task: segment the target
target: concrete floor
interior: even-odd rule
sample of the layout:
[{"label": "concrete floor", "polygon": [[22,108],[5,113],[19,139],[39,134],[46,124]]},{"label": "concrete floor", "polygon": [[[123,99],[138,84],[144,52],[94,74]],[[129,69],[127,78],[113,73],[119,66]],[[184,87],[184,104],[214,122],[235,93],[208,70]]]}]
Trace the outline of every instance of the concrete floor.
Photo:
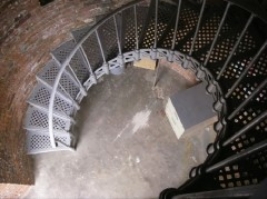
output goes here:
[{"label": "concrete floor", "polygon": [[171,94],[191,86],[185,79],[169,69],[165,68],[161,71],[157,88],[152,88],[155,72],[143,69],[128,68],[122,76],[106,76],[95,86],[90,90],[87,98],[82,103],[77,116],[78,120],[77,130],[80,134],[80,140],[76,152],[70,152],[66,151],[39,155],[35,155],[35,172],[36,184],[24,198],[79,198],[102,199],[155,199],[163,189],[170,187],[177,187],[187,180],[190,168],[201,163],[206,157],[206,145],[214,140],[214,133],[206,130],[197,134],[183,137],[178,140],[173,132],[164,112],[167,97]]}]

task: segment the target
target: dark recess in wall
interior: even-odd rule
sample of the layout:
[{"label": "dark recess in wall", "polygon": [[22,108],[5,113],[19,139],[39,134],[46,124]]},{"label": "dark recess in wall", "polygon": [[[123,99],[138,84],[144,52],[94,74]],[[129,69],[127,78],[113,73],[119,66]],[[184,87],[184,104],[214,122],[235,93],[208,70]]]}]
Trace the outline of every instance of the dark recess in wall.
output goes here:
[{"label": "dark recess in wall", "polygon": [[39,0],[41,6],[43,6],[55,0]]}]

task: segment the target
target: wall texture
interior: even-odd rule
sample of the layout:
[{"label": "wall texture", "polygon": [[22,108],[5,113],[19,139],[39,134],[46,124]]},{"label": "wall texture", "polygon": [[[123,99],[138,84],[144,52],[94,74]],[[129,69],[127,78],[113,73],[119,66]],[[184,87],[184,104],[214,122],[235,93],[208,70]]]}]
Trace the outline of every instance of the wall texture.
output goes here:
[{"label": "wall texture", "polygon": [[[27,108],[26,101],[30,93],[36,82],[35,76],[50,58],[49,52],[53,49],[57,47],[63,42],[71,38],[70,31],[81,27],[88,23],[94,21],[97,16],[105,14],[114,9],[132,0],[56,0],[50,3],[45,6],[41,7],[38,0],[0,0],[0,7],[0,91],[1,95],[0,102],[0,183],[30,184],[34,184],[33,165],[31,158],[27,156],[24,148],[25,142],[25,133],[23,126],[24,115]],[[0,186],[0,192],[8,189],[8,186]]]},{"label": "wall texture", "polygon": [[169,62],[165,59],[161,59],[163,60],[160,60],[159,64],[161,64],[163,66],[168,67],[173,70],[177,73],[184,77],[187,80],[193,85],[198,83],[197,79],[196,81],[196,76],[194,72],[193,71],[189,69],[185,69],[181,66],[178,64],[174,62],[173,63]]},{"label": "wall texture", "polygon": [[23,119],[27,105],[26,101],[35,83],[35,75],[45,64],[50,58],[49,52],[60,45],[63,41],[67,41],[70,37],[70,31],[83,26],[87,23],[92,22],[96,16],[101,15],[127,2],[128,0],[56,0],[41,8],[38,0],[0,0],[0,7],[0,91],[1,95],[0,102],[0,183],[32,184],[34,182],[32,161],[30,157],[26,155],[24,148],[25,140],[25,132],[23,129]]}]

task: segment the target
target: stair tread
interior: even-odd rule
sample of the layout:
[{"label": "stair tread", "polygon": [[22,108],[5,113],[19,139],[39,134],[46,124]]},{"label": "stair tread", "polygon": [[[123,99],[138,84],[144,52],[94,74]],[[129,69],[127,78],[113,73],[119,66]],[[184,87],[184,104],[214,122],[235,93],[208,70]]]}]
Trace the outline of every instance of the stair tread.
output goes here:
[{"label": "stair tread", "polygon": [[[58,89],[62,91],[63,94],[64,92],[64,90],[68,92],[73,99],[76,99],[80,91],[80,89],[76,81],[74,84],[74,80],[70,78],[70,76],[65,73],[64,72],[61,76],[59,83]],[[43,69],[42,71],[38,73],[38,77],[40,78],[51,85],[52,87],[59,72],[59,67],[56,63],[55,61],[50,61]]]},{"label": "stair tread", "polygon": [[73,50],[77,43],[76,43],[74,39],[67,41],[63,43],[58,47],[55,49],[51,51],[52,56],[57,60],[60,62],[58,63],[63,63],[70,54],[72,50]]},{"label": "stair tread", "polygon": [[[31,106],[29,106],[26,113],[25,124],[25,128],[28,129],[26,128],[35,129],[33,128],[42,129],[47,129],[49,128],[48,121],[48,115],[45,111],[38,109],[35,108]],[[53,128],[56,130],[69,130],[72,122],[53,116],[53,120],[54,124]]]},{"label": "stair tread", "polygon": [[[57,146],[59,147],[53,148],[51,147],[50,140],[49,132],[42,132],[42,133],[34,131],[27,131],[27,148],[28,154],[36,154],[48,152],[64,150],[68,150],[69,149],[65,147],[61,145]],[[57,140],[59,140],[68,146],[71,146],[71,138],[69,134],[65,134],[54,132],[54,135]]]},{"label": "stair tread", "polygon": [[[83,58],[82,59],[82,54],[80,50],[78,50],[71,59],[69,63],[69,66],[72,68],[80,82],[83,83],[89,76],[89,71],[87,66]],[[59,67],[61,67],[60,63],[61,64],[65,61],[77,44],[75,40],[73,39],[63,43],[57,48],[52,51],[51,52],[52,57],[59,63]],[[66,70],[70,71],[68,70],[66,66]]]},{"label": "stair tread", "polygon": [[[117,37],[115,23],[113,17],[110,18],[106,20],[103,24],[103,25],[98,28],[98,32],[101,42],[104,54],[106,60],[109,60],[115,57],[119,54],[119,49],[117,41]],[[107,36],[108,34],[108,38]]]},{"label": "stair tread", "polygon": [[[37,84],[33,90],[29,99],[31,101],[38,104],[42,105],[46,107],[49,107],[49,100],[51,95],[51,91],[41,84]],[[58,111],[59,112],[69,115],[73,114],[75,111],[74,107],[63,99],[58,96],[56,96],[55,99],[54,109]]]},{"label": "stair tread", "polygon": [[[178,29],[176,37],[176,42],[175,49],[180,51],[183,52],[189,52],[191,45],[188,46],[184,44],[186,44],[188,40],[191,40],[191,38],[195,32],[195,29],[198,22],[199,17],[199,13],[200,7],[198,8],[191,6],[190,5],[190,4],[185,3],[187,4],[182,4],[182,10],[181,8],[180,18],[178,26]],[[202,21],[206,21],[205,20],[206,11],[204,16],[204,20]]]},{"label": "stair tread", "polygon": [[[84,51],[78,50],[70,62],[70,64],[81,83],[87,80],[90,76],[85,58],[87,58],[98,80],[105,73],[103,65],[119,55],[119,50],[115,25],[113,16],[106,21],[94,32],[88,37],[82,45]],[[136,40],[136,35],[134,15],[134,8],[130,7],[121,12],[117,12],[115,16],[119,25],[118,30],[123,52],[134,51],[139,43],[141,47],[140,54],[130,52],[129,60],[136,59],[144,55],[151,56],[150,51],[154,44],[155,38],[155,1],[151,1],[151,8],[144,7],[137,3],[137,20],[138,28],[137,33],[139,41]],[[249,29],[244,38],[219,81],[224,95],[240,75],[256,52],[261,40],[256,41],[255,34],[250,34]],[[204,61],[215,36],[225,8],[225,6],[218,8],[207,6],[204,12],[203,20],[198,33],[193,51],[193,57],[200,62]],[[175,50],[184,53],[188,53],[191,48],[192,39],[194,35],[199,18],[199,12],[201,8],[201,4],[195,5],[183,1],[175,44]],[[211,54],[209,62],[206,66],[216,78],[223,65],[240,34],[240,31],[233,31],[236,25],[228,17],[216,44]],[[28,130],[30,146],[32,153],[37,153],[58,150],[51,148],[49,139],[47,115],[40,111],[31,107],[28,109],[29,115],[28,122],[26,126],[31,127],[34,132],[29,134]],[[162,50],[169,49],[172,43],[175,21],[173,20],[176,15],[177,8],[175,4],[169,4],[165,1],[159,1],[157,35],[158,47],[166,49],[160,50],[158,54],[162,53],[167,58],[169,52]],[[238,105],[244,101],[251,92],[250,88],[255,84],[259,85],[260,80],[266,78],[266,53],[260,62],[256,64],[253,70],[249,71],[249,77],[244,78],[235,94],[226,99],[227,109],[228,113],[236,109]],[[83,28],[73,31],[72,34],[74,39],[66,42],[56,49],[51,52],[57,65],[59,62],[58,69],[53,69],[53,66],[46,66],[46,69],[40,73],[40,78],[52,85],[61,65],[68,57],[77,44],[90,30],[93,23]],[[226,135],[218,135],[227,138],[237,131],[244,127],[253,119],[263,112],[266,105],[266,99],[258,100],[253,99],[245,110],[240,111],[235,118],[227,123],[229,125],[226,129]],[[266,131],[266,121],[263,127],[254,127],[244,134],[244,140],[232,144],[227,148],[221,150],[224,154],[217,159],[213,157],[209,159],[211,165],[237,153],[258,142],[267,139],[267,134],[259,134]],[[212,188],[217,189],[230,186],[229,183],[236,183],[237,178],[233,177],[220,182],[221,175],[225,180],[228,174],[234,175],[234,166],[238,165],[238,172],[247,172],[249,168],[245,165],[240,164],[243,160],[238,160],[235,165],[231,164],[217,172],[203,177],[207,178],[211,178],[213,183]],[[80,89],[75,82],[71,83],[73,79],[63,73],[61,81],[62,86],[69,92],[72,98],[76,99]],[[54,117],[61,127],[59,129],[58,124],[54,124],[54,128],[55,136],[62,131],[62,137],[59,139],[67,139],[67,145],[70,145],[71,140],[69,135],[61,129],[70,130],[70,124],[66,124]],[[44,98],[38,96],[42,85],[40,84],[33,93],[33,99],[35,103],[39,103],[44,107],[49,106],[50,92],[46,94]],[[255,143],[247,142],[249,138],[255,138]],[[113,65],[120,64],[117,58]],[[224,112],[220,112],[222,117],[227,117]],[[67,112],[70,113],[72,108],[67,107]],[[183,54],[181,60],[188,59]],[[254,170],[249,177],[254,178]],[[228,166],[231,171],[224,171]],[[58,88],[60,93],[64,93],[62,89]],[[205,189],[205,182],[201,188]],[[247,180],[245,175],[242,180]],[[229,0],[233,2],[237,2],[237,0]],[[241,31],[243,24],[240,23]],[[55,110],[60,111],[56,106]],[[208,6],[211,1],[207,1]],[[66,72],[70,72],[66,67]],[[248,157],[254,160],[254,157]],[[222,1],[226,5],[227,2]],[[246,23],[245,18],[243,23]]]},{"label": "stair tread", "polygon": [[73,37],[77,43],[87,34],[92,27],[92,26],[96,24],[95,22],[92,22],[88,24],[84,27],[74,30],[71,32]]}]

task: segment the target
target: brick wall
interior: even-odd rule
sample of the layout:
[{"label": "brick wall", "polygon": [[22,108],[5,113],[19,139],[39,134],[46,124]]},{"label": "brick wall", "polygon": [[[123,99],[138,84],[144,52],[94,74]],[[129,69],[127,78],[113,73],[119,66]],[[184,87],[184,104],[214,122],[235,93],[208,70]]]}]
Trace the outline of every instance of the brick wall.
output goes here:
[{"label": "brick wall", "polygon": [[120,6],[130,0],[118,1],[120,0],[56,0],[43,7],[40,6],[38,0],[0,0],[0,91],[1,95],[0,102],[0,183],[32,184],[34,180],[33,173],[33,164],[31,158],[27,156],[24,149],[25,135],[23,128],[23,119],[25,111],[27,108],[26,100],[36,82],[35,77],[36,73],[41,69],[50,58],[49,53],[52,49],[58,47],[60,43],[69,39],[71,30],[84,26],[87,23],[93,21],[96,16],[106,13],[110,10]]},{"label": "brick wall", "polygon": [[23,198],[24,195],[29,191],[30,187],[31,186],[26,185],[12,184],[0,184],[0,198],[3,199],[14,199]]},{"label": "brick wall", "polygon": [[197,83],[199,82],[196,80],[196,76],[194,72],[193,71],[188,69],[184,69],[183,67],[178,64],[173,62],[174,63],[169,62],[165,59],[161,59],[163,60],[160,60],[159,64],[163,65],[164,66],[168,67],[176,72],[182,76],[187,80],[193,85]]},{"label": "brick wall", "polygon": [[[55,0],[43,7],[40,6],[38,0],[0,0],[0,91],[1,95],[0,102],[0,183],[29,184],[34,183],[33,168],[33,162],[30,157],[26,155],[24,148],[25,138],[25,132],[23,129],[23,120],[27,105],[26,101],[30,93],[36,82],[35,76],[50,58],[49,52],[53,49],[57,47],[63,42],[71,38],[70,31],[83,26],[87,23],[93,21],[95,17],[106,13],[111,10],[121,6],[132,0]],[[10,190],[8,186],[0,185],[0,191]]]}]

